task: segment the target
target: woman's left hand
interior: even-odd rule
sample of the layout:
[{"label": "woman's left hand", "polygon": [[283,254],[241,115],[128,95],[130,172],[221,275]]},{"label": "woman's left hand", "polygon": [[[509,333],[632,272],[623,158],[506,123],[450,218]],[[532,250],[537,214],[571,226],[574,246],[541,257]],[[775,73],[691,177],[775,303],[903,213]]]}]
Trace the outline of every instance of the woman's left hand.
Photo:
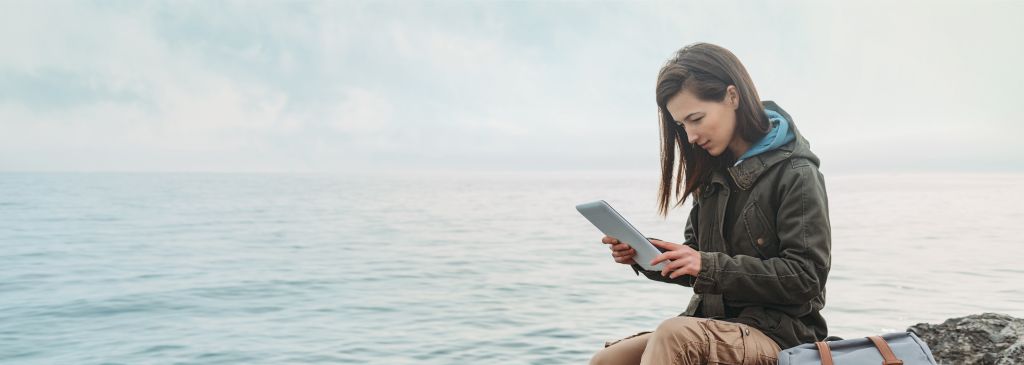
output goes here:
[{"label": "woman's left hand", "polygon": [[701,268],[701,259],[700,252],[695,250],[688,246],[659,240],[650,240],[651,243],[660,248],[668,250],[657,256],[651,261],[651,265],[655,265],[666,260],[673,260],[667,263],[661,272],[662,277],[668,275],[671,279],[684,275],[697,276]]}]

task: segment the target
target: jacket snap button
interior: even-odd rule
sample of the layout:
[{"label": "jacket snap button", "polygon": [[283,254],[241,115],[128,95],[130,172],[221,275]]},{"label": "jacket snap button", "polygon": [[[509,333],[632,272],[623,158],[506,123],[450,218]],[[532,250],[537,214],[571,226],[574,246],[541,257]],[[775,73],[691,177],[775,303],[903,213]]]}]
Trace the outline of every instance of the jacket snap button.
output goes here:
[{"label": "jacket snap button", "polygon": [[758,238],[756,241],[758,245],[763,245],[764,243],[764,242],[763,238]]}]

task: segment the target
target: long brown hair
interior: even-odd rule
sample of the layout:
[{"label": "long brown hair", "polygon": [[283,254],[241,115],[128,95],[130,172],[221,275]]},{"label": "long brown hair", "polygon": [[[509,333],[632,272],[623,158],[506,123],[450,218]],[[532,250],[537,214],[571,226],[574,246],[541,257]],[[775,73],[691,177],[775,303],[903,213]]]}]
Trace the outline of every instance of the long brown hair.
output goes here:
[{"label": "long brown hair", "polygon": [[[768,132],[769,125],[754,84],[739,59],[726,48],[706,43],[693,43],[679,50],[659,71],[656,89],[656,100],[659,110],[661,145],[661,182],[659,192],[659,214],[666,217],[669,209],[681,205],[689,195],[701,192],[700,188],[709,183],[713,170],[726,168],[737,158],[728,149],[718,157],[712,156],[702,149],[689,143],[685,129],[674,121],[666,106],[668,100],[683,90],[690,90],[699,100],[721,102],[726,98],[728,86],[734,85],[738,92],[739,104],[736,113],[736,133],[748,142],[756,142]],[[681,161],[679,169],[675,162],[677,152]],[[678,200],[670,208],[673,192]]]}]

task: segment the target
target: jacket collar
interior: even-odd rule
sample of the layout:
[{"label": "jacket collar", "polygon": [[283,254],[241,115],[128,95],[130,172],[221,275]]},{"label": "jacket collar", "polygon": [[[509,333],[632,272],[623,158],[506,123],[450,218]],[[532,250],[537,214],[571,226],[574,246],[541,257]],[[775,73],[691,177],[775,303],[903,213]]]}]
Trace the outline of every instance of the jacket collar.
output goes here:
[{"label": "jacket collar", "polygon": [[[776,149],[752,157],[742,161],[738,165],[726,168],[726,170],[740,189],[750,190],[759,177],[767,170],[773,166],[795,155],[809,158],[817,165],[819,160],[810,150],[809,143],[801,134],[791,116],[787,113],[773,101],[763,101],[764,107],[780,113],[788,120],[795,135],[794,140]],[[729,186],[722,171],[715,171],[711,178],[711,185],[720,184],[724,187]]]},{"label": "jacket collar", "polygon": [[[766,170],[790,157],[796,147],[796,139],[776,149],[753,157],[743,161],[738,165],[726,169],[738,187],[744,190],[750,190],[756,181]],[[717,177],[725,184],[724,177],[720,172]]]}]

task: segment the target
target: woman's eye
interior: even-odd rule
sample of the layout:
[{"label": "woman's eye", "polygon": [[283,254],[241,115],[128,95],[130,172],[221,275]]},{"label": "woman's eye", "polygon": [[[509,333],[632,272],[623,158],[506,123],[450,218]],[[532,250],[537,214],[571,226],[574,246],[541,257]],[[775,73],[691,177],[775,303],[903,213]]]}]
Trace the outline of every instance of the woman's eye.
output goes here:
[{"label": "woman's eye", "polygon": [[[695,124],[702,120],[704,116],[700,116],[702,117],[688,121],[692,124]],[[687,121],[688,120],[684,120],[680,122],[676,122],[676,124],[680,127],[684,127]]]}]

